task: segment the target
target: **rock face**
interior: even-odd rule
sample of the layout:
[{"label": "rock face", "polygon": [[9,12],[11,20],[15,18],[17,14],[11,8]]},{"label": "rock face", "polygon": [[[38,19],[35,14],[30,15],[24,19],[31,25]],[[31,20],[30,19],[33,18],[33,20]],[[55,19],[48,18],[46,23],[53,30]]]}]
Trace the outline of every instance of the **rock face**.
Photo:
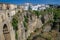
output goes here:
[{"label": "rock face", "polygon": [[6,10],[7,11],[1,10],[0,11],[0,20],[1,18],[0,23],[0,40],[15,40],[15,33],[12,26],[10,21],[10,17],[8,15],[8,11]]},{"label": "rock face", "polygon": [[[24,11],[24,12],[19,13],[18,10],[20,11],[19,9],[18,10],[15,10],[15,8],[16,6],[13,6],[13,5],[5,5],[5,4],[3,4],[4,7],[3,8],[2,10],[0,10],[0,40],[17,40],[15,38],[16,35],[15,35],[15,30],[13,30],[13,27],[11,23],[14,14],[16,14],[16,13],[19,14],[17,15],[18,16],[18,30],[17,30],[17,33],[18,33],[18,40],[27,40],[27,38],[30,36],[31,33],[34,33],[35,29],[37,29],[37,28],[42,28],[43,27],[43,32],[47,32],[51,30],[51,26],[50,23],[49,24],[47,24],[43,27],[43,25],[47,22],[48,22],[48,21],[53,19],[53,14],[45,14],[45,15],[39,15],[39,17],[37,17],[37,15],[34,14],[34,13],[31,13],[30,11]],[[12,8],[11,6],[13,6]],[[9,6],[10,6],[10,9]],[[42,40],[42,37],[41,40]],[[6,7],[8,7],[6,8]],[[5,9],[3,10],[3,9]],[[0,5],[1,6],[1,5]],[[18,13],[17,13],[18,12]],[[17,19],[17,18],[16,18]]]},{"label": "rock face", "polygon": [[45,25],[43,31],[45,32],[49,32],[51,30],[51,26],[52,25],[49,24]]},{"label": "rock face", "polygon": [[26,40],[26,38],[25,35],[26,37],[25,29],[22,22],[20,23],[18,23],[18,40]]},{"label": "rock face", "polygon": [[[18,23],[18,40],[26,40],[28,38],[28,36],[30,36],[31,33],[33,33],[36,28],[41,28],[43,24],[41,20],[41,16],[39,18],[37,18],[38,17],[29,12],[27,13],[27,12],[24,12],[24,13],[23,12],[21,16],[19,16],[19,23]],[[11,24],[10,22],[11,22],[10,17],[8,17],[7,12],[5,12],[3,11],[3,12],[2,11],[0,16],[2,17],[0,19],[1,19],[1,22],[0,22],[1,25],[0,26],[2,27],[0,27],[0,31],[1,33],[0,33],[0,40],[15,40],[15,31],[13,29],[12,25]],[[23,21],[24,21],[24,16],[28,16],[27,31],[26,31],[26,28],[24,27]],[[51,28],[50,25],[47,24],[46,27],[44,28],[44,31],[47,31],[47,32],[50,31]],[[47,19],[48,21],[49,19]],[[4,25],[6,25],[6,27]],[[45,18],[46,19],[46,17]],[[5,29],[5,28],[7,28]],[[49,17],[48,18],[49,18]],[[46,20],[45,20],[46,21]],[[7,30],[7,31],[6,31]]]},{"label": "rock face", "polygon": [[[40,15],[40,17],[38,19],[36,15],[29,12],[25,12],[20,14],[24,14],[23,15],[19,17],[21,19],[19,20],[18,27],[19,30],[18,30],[18,38],[19,40],[26,40],[30,36],[31,33],[33,33],[36,28],[41,28],[44,24],[42,23],[42,20],[41,20],[42,15]],[[49,14],[44,15],[44,18],[45,20],[44,20],[46,24],[49,20],[53,18],[52,14],[49,15]],[[44,26],[44,30],[43,30],[44,32],[49,32],[51,30],[51,26],[50,23]],[[28,22],[27,22],[27,31],[25,31],[25,27],[23,26],[24,24],[23,24],[23,21],[24,21],[24,16],[27,16]],[[52,16],[52,17],[51,16]],[[23,17],[23,18],[22,17]],[[21,18],[22,18],[22,19]]]}]

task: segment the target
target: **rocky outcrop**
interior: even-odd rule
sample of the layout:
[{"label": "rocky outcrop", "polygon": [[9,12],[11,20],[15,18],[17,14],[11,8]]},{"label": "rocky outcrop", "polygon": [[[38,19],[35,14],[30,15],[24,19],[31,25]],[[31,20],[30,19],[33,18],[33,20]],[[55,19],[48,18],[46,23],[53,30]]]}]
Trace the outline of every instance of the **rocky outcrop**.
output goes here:
[{"label": "rocky outcrop", "polygon": [[[51,20],[53,20],[53,15],[51,14],[47,14],[43,16],[41,14],[38,19],[36,15],[31,13],[27,11],[28,12],[24,11],[26,12],[20,13],[19,21],[18,26],[19,31],[18,29],[18,39],[21,40],[25,40],[29,37],[31,33],[33,33],[35,29],[39,28],[43,28],[41,27],[46,23],[47,23],[44,27],[43,30],[43,32],[49,32],[51,29],[51,23],[48,23],[47,22]],[[24,25],[23,22],[25,20],[24,16],[27,17],[27,24],[26,22],[27,26],[27,30],[23,25]],[[43,17],[45,19],[42,21],[45,21],[43,25],[41,18]],[[21,39],[21,37],[22,37],[22,38]]]}]

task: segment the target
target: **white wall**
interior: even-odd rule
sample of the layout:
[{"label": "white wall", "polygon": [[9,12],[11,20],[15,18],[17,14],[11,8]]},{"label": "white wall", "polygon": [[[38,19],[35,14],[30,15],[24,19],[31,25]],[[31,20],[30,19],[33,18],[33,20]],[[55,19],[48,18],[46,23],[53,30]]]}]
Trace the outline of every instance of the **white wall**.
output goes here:
[{"label": "white wall", "polygon": [[28,10],[28,7],[30,6],[24,6],[24,10]]},{"label": "white wall", "polygon": [[13,10],[9,12],[10,16],[12,16],[16,14],[15,10]]},{"label": "white wall", "polygon": [[38,10],[38,6],[32,6],[32,8],[31,6],[32,10]]},{"label": "white wall", "polygon": [[9,9],[13,9],[17,8],[17,5],[10,4],[9,3],[10,7]]}]

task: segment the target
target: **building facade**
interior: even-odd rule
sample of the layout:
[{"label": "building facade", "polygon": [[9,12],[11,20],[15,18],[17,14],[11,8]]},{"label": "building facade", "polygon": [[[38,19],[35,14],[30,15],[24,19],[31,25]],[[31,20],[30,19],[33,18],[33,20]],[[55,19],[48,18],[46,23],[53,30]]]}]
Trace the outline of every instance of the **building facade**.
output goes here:
[{"label": "building facade", "polygon": [[0,40],[15,40],[15,31],[14,31],[10,21],[11,19],[10,20],[11,16],[13,16],[15,14],[15,10],[12,9],[15,9],[15,5],[7,4],[0,4]]}]

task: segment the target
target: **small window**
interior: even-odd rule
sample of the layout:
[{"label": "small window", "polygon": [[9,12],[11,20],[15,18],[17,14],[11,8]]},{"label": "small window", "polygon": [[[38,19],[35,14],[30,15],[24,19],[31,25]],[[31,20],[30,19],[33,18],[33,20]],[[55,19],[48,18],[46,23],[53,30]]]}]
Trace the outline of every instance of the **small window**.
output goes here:
[{"label": "small window", "polygon": [[9,5],[7,5],[7,10],[9,10]]}]

